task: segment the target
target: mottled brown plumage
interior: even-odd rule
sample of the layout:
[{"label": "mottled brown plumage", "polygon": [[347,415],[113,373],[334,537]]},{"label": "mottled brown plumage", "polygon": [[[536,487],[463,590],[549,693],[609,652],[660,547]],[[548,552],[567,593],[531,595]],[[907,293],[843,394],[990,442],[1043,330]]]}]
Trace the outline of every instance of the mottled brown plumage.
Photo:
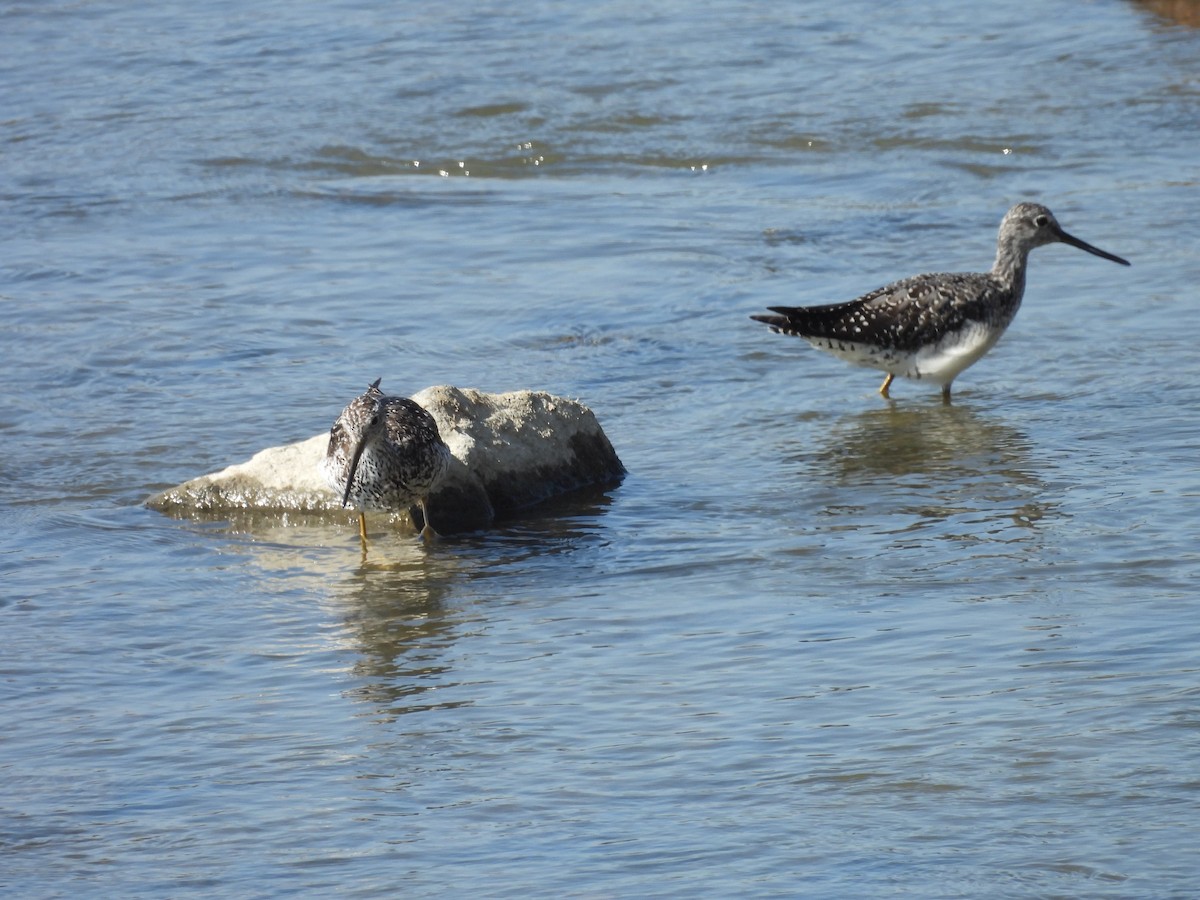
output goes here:
[{"label": "mottled brown plumage", "polygon": [[342,506],[353,506],[360,514],[360,534],[365,544],[365,510],[402,510],[417,504],[424,519],[423,537],[434,536],[425,507],[426,498],[448,470],[451,453],[441,438],[435,421],[425,409],[408,398],[387,396],[381,393],[378,378],[368,389],[345,408],[332,426],[328,448],[321,469],[329,485],[342,496]]},{"label": "mottled brown plumage", "polygon": [[857,365],[884,370],[888,375],[879,391],[886,397],[894,376],[929,380],[942,386],[943,397],[948,400],[953,379],[992,348],[1015,317],[1023,296],[1028,255],[1033,248],[1060,241],[1126,266],[1128,261],[1092,246],[1063,231],[1048,208],[1034,203],[1019,203],[1006,214],[1000,226],[996,260],[990,273],[928,273],[897,281],[848,302],[810,307],[770,307],[776,315],[756,315],[751,318],[769,325],[774,332],[803,337],[813,345]]}]

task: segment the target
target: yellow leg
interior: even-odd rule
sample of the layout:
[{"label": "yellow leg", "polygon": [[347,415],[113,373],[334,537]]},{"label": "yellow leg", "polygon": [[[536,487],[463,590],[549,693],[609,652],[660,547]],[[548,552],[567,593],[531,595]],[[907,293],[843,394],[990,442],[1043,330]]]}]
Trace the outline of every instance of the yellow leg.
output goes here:
[{"label": "yellow leg", "polygon": [[360,538],[365,548],[368,541],[366,526],[365,512],[360,511]]},{"label": "yellow leg", "polygon": [[421,511],[424,524],[419,536],[427,543],[434,541],[439,537],[438,533],[432,528],[426,505],[424,500],[419,500],[418,505]]},{"label": "yellow leg", "polygon": [[890,398],[889,391],[890,386],[892,383],[894,378],[894,374],[888,373],[883,383],[879,389],[879,393],[885,398]]}]

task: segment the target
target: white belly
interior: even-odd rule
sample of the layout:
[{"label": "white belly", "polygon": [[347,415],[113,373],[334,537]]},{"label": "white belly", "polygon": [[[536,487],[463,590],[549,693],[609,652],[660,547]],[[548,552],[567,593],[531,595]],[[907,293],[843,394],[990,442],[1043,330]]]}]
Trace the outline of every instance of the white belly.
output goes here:
[{"label": "white belly", "polygon": [[1004,329],[991,328],[979,322],[969,322],[964,328],[946,335],[938,342],[913,352],[894,350],[865,344],[826,338],[808,338],[812,345],[856,365],[877,369],[897,376],[931,381],[941,386],[949,385],[956,376],[984,356],[998,341]]},{"label": "white belly", "polygon": [[980,323],[969,323],[965,328],[950,334],[937,344],[918,351],[912,358],[913,373],[904,373],[907,377],[927,379],[943,386],[951,383],[956,376],[983,357],[997,342],[1003,333],[1004,328],[991,328]]}]

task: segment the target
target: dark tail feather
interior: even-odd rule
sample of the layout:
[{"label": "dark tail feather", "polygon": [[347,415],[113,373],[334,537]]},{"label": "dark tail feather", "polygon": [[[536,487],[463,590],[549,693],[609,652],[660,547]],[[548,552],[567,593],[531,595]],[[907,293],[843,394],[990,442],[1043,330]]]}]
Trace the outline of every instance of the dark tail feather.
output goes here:
[{"label": "dark tail feather", "polygon": [[759,315],[751,315],[751,319],[768,325],[774,328],[784,326],[787,320],[781,316]]},{"label": "dark tail feather", "polygon": [[751,319],[768,325],[773,332],[796,336],[804,336],[807,332],[805,328],[807,309],[800,307],[768,307],[774,312],[780,315],[751,315]]}]

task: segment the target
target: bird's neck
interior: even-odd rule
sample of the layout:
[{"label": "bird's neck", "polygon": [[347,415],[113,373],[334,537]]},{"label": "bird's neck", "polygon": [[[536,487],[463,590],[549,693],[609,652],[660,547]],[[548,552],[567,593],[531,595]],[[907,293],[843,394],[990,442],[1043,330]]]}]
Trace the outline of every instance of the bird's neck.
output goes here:
[{"label": "bird's neck", "polygon": [[1018,245],[1014,242],[1001,240],[998,244],[997,253],[991,273],[994,278],[1004,284],[1013,288],[1015,292],[1023,291],[1029,248]]}]

